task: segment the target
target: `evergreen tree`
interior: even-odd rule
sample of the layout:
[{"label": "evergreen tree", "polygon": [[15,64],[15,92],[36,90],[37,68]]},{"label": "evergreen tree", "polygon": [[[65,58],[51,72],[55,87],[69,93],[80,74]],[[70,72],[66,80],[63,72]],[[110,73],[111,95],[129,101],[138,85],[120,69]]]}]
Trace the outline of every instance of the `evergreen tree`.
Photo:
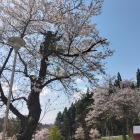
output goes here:
[{"label": "evergreen tree", "polygon": [[[55,125],[58,126],[58,127],[60,130],[62,134],[64,140],[68,140],[69,134],[69,128],[70,122],[70,118],[69,109],[68,111],[67,107],[65,107],[63,112],[61,116],[60,117],[60,112],[59,114],[59,118],[57,114],[57,120],[55,122]],[[62,120],[60,122],[58,120]]]},{"label": "evergreen tree", "polygon": [[114,87],[112,83],[111,79],[109,79],[109,92],[108,90],[109,94],[112,94],[114,91]]},{"label": "evergreen tree", "polygon": [[61,124],[63,121],[63,117],[61,112],[58,112],[57,116],[55,120],[55,125],[59,127],[60,128],[61,128]]},{"label": "evergreen tree", "polygon": [[140,70],[138,68],[136,76],[137,82],[137,87],[140,87]]},{"label": "evergreen tree", "polygon": [[64,139],[65,140],[74,140],[74,137],[76,129],[80,126],[82,126],[84,130],[85,134],[85,140],[89,140],[89,130],[90,130],[86,125],[85,118],[88,112],[89,111],[88,106],[92,104],[90,103],[93,103],[93,98],[92,100],[93,93],[90,93],[88,89],[87,92],[81,99],[76,102],[77,103],[71,104],[71,105],[69,109],[65,108],[62,114],[60,111],[57,115],[56,119],[55,124],[61,131],[62,135]]},{"label": "evergreen tree", "polygon": [[134,89],[136,88],[134,87],[136,87],[134,83],[132,83],[131,88]]},{"label": "evergreen tree", "polygon": [[76,110],[75,105],[72,103],[70,108],[69,109],[70,114],[69,121],[69,136],[70,140],[74,138],[74,134],[76,129],[76,120],[75,122],[76,112],[75,114]]},{"label": "evergreen tree", "polygon": [[122,79],[120,73],[118,71],[117,79],[115,81],[114,86],[121,88],[121,83]]}]

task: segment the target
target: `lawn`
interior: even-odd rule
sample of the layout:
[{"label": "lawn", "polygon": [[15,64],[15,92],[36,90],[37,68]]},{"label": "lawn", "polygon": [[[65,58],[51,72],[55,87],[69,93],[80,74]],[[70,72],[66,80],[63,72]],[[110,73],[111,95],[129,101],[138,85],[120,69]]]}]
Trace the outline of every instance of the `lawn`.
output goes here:
[{"label": "lawn", "polygon": [[[106,138],[102,138],[99,140],[124,140],[120,137],[118,138],[109,138],[111,139]],[[134,140],[132,138],[128,138],[128,140]]]},{"label": "lawn", "polygon": [[[111,140],[122,140],[122,138],[111,138],[109,139]],[[103,139],[99,139],[102,140],[110,140],[105,138],[101,138]]]}]

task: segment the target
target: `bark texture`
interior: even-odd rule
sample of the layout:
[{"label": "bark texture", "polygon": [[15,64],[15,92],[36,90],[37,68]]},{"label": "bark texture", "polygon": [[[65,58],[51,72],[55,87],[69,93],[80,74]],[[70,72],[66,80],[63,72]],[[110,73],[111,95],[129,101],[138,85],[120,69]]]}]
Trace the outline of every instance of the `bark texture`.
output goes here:
[{"label": "bark texture", "polygon": [[28,100],[28,104],[29,114],[27,120],[23,125],[22,123],[22,131],[20,133],[22,134],[17,135],[17,140],[31,140],[33,134],[38,124],[39,118],[40,118],[41,110],[39,99],[39,93],[35,92],[31,92],[33,93],[30,93]]}]

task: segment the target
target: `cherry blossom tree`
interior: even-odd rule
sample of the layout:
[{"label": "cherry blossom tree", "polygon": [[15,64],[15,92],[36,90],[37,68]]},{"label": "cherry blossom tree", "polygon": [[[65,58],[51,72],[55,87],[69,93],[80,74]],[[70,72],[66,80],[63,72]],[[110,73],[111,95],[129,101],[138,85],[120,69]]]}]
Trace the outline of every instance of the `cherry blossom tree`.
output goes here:
[{"label": "cherry blossom tree", "polygon": [[87,124],[92,124],[96,126],[100,126],[101,124],[101,123],[109,126],[112,123],[113,119],[117,120],[121,123],[122,129],[122,135],[124,140],[126,140],[126,134],[130,132],[132,136],[132,128],[135,123],[139,120],[140,112],[140,105],[139,107],[140,101],[140,92],[139,88],[133,89],[131,88],[132,82],[128,80],[124,80],[126,81],[122,81],[120,85],[120,88],[116,88],[112,94],[109,93],[109,91],[108,87],[100,87],[94,95],[93,98],[94,98],[94,102],[92,106],[91,105],[92,110],[89,113],[86,118]]},{"label": "cherry blossom tree", "polygon": [[112,107],[112,111],[111,111],[113,115],[114,115],[116,119],[120,121],[122,125],[122,135],[124,140],[128,139],[126,137],[127,134],[131,134],[132,137],[133,135],[132,128],[134,124],[135,126],[136,121],[139,120],[140,110],[140,108],[138,104],[140,103],[139,96],[140,98],[140,93],[139,89],[136,89],[134,90],[129,87],[122,89],[118,90],[118,92],[113,96],[115,97],[111,97],[112,103],[113,101],[112,106],[115,106],[113,107]]},{"label": "cherry blossom tree", "polygon": [[49,137],[50,133],[48,129],[45,128],[41,130],[36,132],[35,136],[35,140],[49,140]]},{"label": "cherry blossom tree", "polygon": [[75,139],[77,139],[81,140],[85,138],[84,131],[82,127],[78,127],[75,132],[75,136],[74,134]]},{"label": "cherry blossom tree", "polygon": [[85,119],[87,123],[87,125],[90,125],[94,127],[95,128],[101,128],[103,124],[104,125],[106,129],[106,134],[107,134],[109,130],[108,131],[108,126],[110,123],[111,118],[112,118],[110,114],[111,114],[110,107],[111,105],[109,103],[110,99],[109,86],[105,84],[105,85],[99,87],[94,90],[93,99],[94,102],[93,103],[89,108],[90,110],[88,114]]},{"label": "cherry blossom tree", "polygon": [[[0,0],[0,65],[0,106],[2,110],[7,101],[7,89],[10,84],[10,77],[12,69],[11,63],[13,60],[13,47],[8,43],[8,39],[14,36],[23,38],[27,44],[19,50],[17,60],[15,72],[15,78],[12,93],[12,97],[10,105],[10,110],[21,122],[21,128],[17,137],[18,140],[31,140],[32,135],[34,132],[38,123],[41,114],[40,97],[41,91],[46,87],[50,89],[61,90],[68,94],[76,90],[75,85],[76,78],[88,79],[86,80],[93,86],[97,83],[96,74],[105,73],[103,60],[107,57],[112,55],[112,51],[108,48],[108,44],[107,40],[101,37],[96,29],[96,24],[91,23],[91,19],[96,15],[100,14],[103,0],[92,0],[88,7],[83,0],[47,0],[23,0],[25,1],[17,0]],[[27,114],[23,114],[23,107],[28,109]]]},{"label": "cherry blossom tree", "polygon": [[90,132],[89,136],[90,136],[92,140],[98,140],[100,137],[99,131],[96,129],[91,129]]}]

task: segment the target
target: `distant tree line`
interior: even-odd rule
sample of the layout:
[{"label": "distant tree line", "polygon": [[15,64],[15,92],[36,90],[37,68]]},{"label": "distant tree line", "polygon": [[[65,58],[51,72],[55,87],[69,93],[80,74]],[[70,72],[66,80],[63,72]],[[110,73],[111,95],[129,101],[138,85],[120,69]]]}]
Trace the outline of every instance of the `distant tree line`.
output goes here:
[{"label": "distant tree line", "polygon": [[93,102],[92,95],[93,97],[93,93],[90,93],[87,89],[87,93],[80,99],[74,103],[73,102],[69,108],[65,107],[64,111],[62,113],[60,112],[58,113],[55,121],[55,125],[60,129],[64,140],[73,140],[74,138],[75,133],[76,129],[80,126],[83,128],[84,128],[85,135],[87,136],[87,140],[88,140],[88,137],[89,129],[86,125],[85,118],[87,114],[89,109],[88,110],[88,106]]},{"label": "distant tree line", "polygon": [[[118,71],[116,78],[112,81],[109,79],[107,88],[108,96],[104,98],[100,97],[99,96],[99,100],[104,100],[104,103],[98,104],[100,111],[103,113],[99,113],[98,117],[94,118],[95,119],[90,120],[90,125],[87,125],[87,119],[86,121],[87,116],[91,110],[95,110],[91,107],[95,107],[98,108],[98,107],[93,104],[96,104],[95,101],[96,98],[93,98],[94,92],[96,91],[90,92],[87,89],[87,93],[80,99],[74,103],[73,102],[69,108],[65,107],[64,111],[58,113],[55,121],[55,125],[59,128],[63,137],[63,140],[75,140],[74,136],[76,131],[78,127],[82,127],[84,132],[84,140],[90,140],[89,133],[92,127],[93,129],[97,128],[102,136],[111,135],[123,135],[123,139],[126,140],[126,134],[132,135],[130,134],[132,131],[132,126],[140,123],[140,121],[137,116],[136,111],[131,110],[132,106],[131,107],[128,101],[128,99],[126,102],[122,100],[122,103],[119,104],[123,106],[122,112],[123,111],[125,112],[119,116],[117,116],[110,114],[110,110],[111,110],[108,105],[108,110],[104,111],[101,106],[106,106],[107,108],[106,102],[110,103],[109,99],[114,98],[114,100],[120,96],[121,96],[122,92],[124,92],[124,96],[131,96],[126,93],[128,92],[132,93],[131,92],[136,90],[139,89],[140,85],[140,71],[138,68],[136,75],[136,82],[129,80],[122,80],[121,74]],[[126,116],[121,118],[122,119],[118,119],[120,116],[125,114]],[[96,124],[91,122],[95,121],[97,123]],[[129,121],[127,123],[124,121]],[[124,123],[126,123],[127,124],[125,126]],[[128,114],[129,117],[127,117],[127,114]],[[133,113],[133,115],[130,114]]]}]

